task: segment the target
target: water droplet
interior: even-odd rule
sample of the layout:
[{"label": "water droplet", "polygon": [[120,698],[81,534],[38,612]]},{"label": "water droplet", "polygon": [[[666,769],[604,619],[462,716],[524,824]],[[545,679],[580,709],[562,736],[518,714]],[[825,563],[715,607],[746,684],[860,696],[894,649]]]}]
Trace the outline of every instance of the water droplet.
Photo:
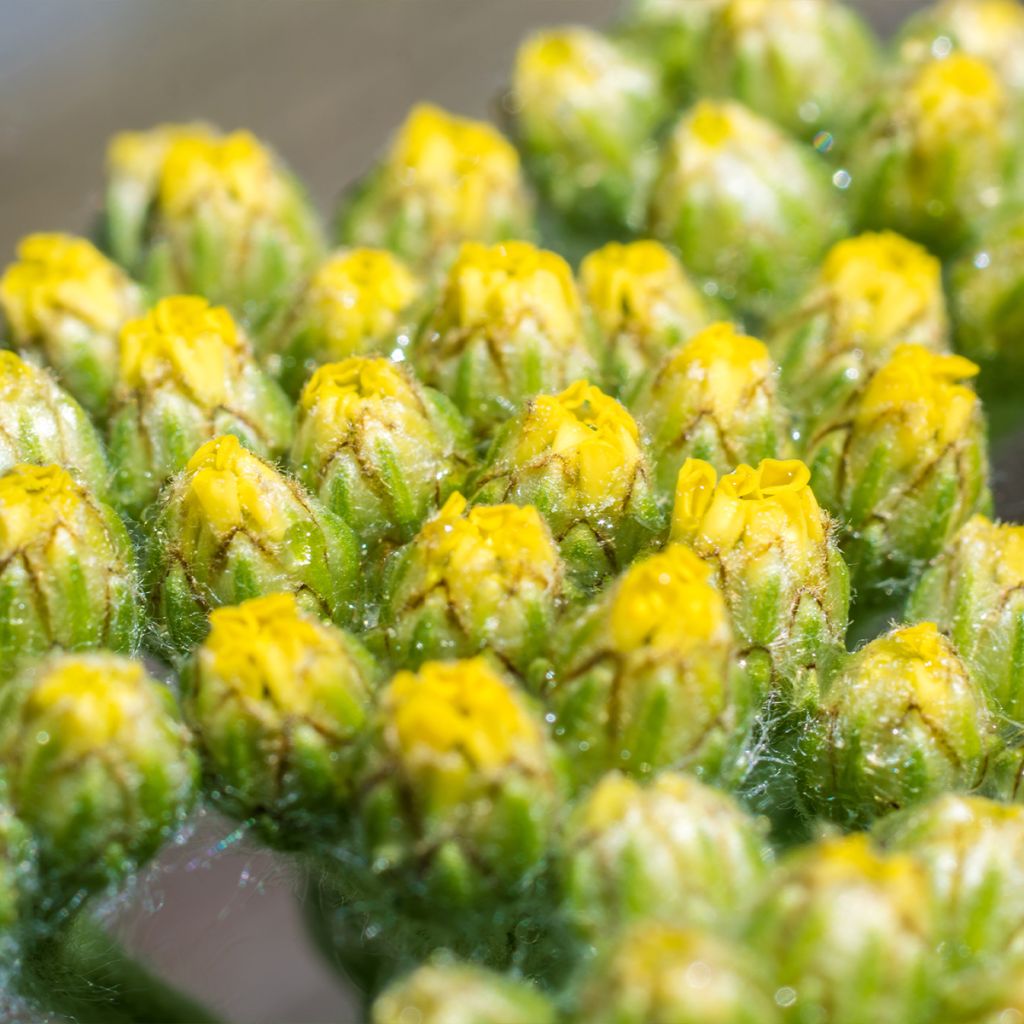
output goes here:
[{"label": "water droplet", "polygon": [[835,186],[841,190],[845,190],[849,188],[852,182],[852,177],[846,169],[838,169],[832,177],[832,181]]},{"label": "water droplet", "polygon": [[933,41],[931,49],[933,56],[939,59],[947,57],[951,52],[953,48],[952,40],[946,36],[939,36]]},{"label": "water droplet", "polygon": [[50,739],[49,733],[41,729],[36,735],[36,741],[39,745],[44,746],[49,743]]},{"label": "water droplet", "polygon": [[804,122],[809,123],[816,121],[819,117],[821,112],[818,104],[812,100],[808,100],[801,104],[798,110],[798,115]]},{"label": "water droplet", "polygon": [[793,988],[787,987],[782,987],[775,992],[775,1000],[778,1005],[782,1007],[789,1007],[795,1004],[797,999],[797,993]]},{"label": "water droplet", "polygon": [[991,263],[991,258],[987,252],[981,252],[974,257],[973,265],[980,270],[987,269]]},{"label": "water droplet", "polygon": [[834,137],[831,132],[823,131],[819,131],[813,138],[813,146],[818,152],[823,154],[827,153],[833,148],[835,141]]}]

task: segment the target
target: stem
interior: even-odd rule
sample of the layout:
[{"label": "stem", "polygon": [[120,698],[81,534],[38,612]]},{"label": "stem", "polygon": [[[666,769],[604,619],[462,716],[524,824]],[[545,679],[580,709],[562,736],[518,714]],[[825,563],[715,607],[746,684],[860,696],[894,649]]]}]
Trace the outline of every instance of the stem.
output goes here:
[{"label": "stem", "polygon": [[21,996],[49,1012],[59,1014],[82,1024],[215,1024],[218,1019],[200,1005],[150,974],[143,966],[130,958],[115,940],[85,914],[80,914],[68,927],[56,935],[37,942],[26,950],[17,982]]}]

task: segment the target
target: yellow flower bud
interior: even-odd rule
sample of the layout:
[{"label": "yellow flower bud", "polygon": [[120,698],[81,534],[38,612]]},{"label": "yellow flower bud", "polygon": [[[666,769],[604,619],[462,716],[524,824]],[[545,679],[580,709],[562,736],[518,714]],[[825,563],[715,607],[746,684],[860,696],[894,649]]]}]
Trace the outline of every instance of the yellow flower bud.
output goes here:
[{"label": "yellow flower bud", "polygon": [[19,464],[0,477],[0,562],[5,562],[24,548],[46,537],[56,555],[66,545],[59,532],[74,523],[79,516],[86,500],[85,494],[65,470],[55,466],[39,467]]},{"label": "yellow flower bud", "polygon": [[112,137],[107,149],[106,159],[108,172],[118,184],[131,182],[141,190],[153,189],[158,182],[168,149],[178,141],[193,142],[199,145],[215,141],[218,133],[211,126],[201,123],[187,124],[164,124],[145,131],[121,132]]},{"label": "yellow flower bud", "polygon": [[285,511],[295,500],[292,490],[283,479],[261,460],[245,449],[234,436],[228,435],[208,441],[190,459],[185,469],[187,484],[185,499],[186,510],[205,522],[219,536],[226,537],[239,530],[249,530],[273,543],[282,540],[289,524]]},{"label": "yellow flower bud", "polygon": [[667,248],[655,241],[639,241],[627,244],[613,242],[587,255],[580,266],[581,292],[600,330],[606,374],[620,390],[629,393],[660,360],[667,350],[705,325],[709,318],[702,295],[686,275],[678,261]]},{"label": "yellow flower bud", "polygon": [[932,61],[923,66],[911,83],[908,98],[909,113],[916,123],[916,142],[925,150],[942,147],[953,139],[970,140],[979,136],[992,136],[1002,132],[1008,104],[1006,93],[998,77],[989,65],[982,60],[960,53],[954,53],[944,59]]}]

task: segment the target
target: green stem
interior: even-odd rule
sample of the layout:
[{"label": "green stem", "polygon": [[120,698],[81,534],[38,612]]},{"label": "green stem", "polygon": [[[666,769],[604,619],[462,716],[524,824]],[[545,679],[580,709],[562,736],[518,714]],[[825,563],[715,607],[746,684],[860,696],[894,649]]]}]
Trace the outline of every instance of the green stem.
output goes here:
[{"label": "green stem", "polygon": [[70,926],[55,936],[39,941],[26,951],[17,983],[22,996],[46,1011],[58,1014],[82,1024],[215,1024],[218,1019],[200,1005],[156,978],[134,960],[94,921],[85,914],[80,914]]}]

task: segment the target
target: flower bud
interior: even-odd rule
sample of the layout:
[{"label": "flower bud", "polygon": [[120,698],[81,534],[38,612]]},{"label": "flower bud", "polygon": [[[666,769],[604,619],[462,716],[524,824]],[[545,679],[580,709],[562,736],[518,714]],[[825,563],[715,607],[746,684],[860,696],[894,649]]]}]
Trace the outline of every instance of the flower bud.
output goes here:
[{"label": "flower bud", "polygon": [[990,364],[994,370],[990,384],[1004,389],[1015,403],[1017,394],[1016,386],[1024,374],[1024,305],[1018,300],[1024,288],[1024,206],[1010,207],[1001,209],[978,225],[977,237],[965,253],[950,265],[948,275],[950,303],[955,325],[956,348],[969,357]]},{"label": "flower bud", "polygon": [[782,456],[788,446],[787,417],[777,395],[776,367],[762,342],[737,332],[731,324],[719,323],[706,328],[668,354],[632,403],[636,416],[650,437],[659,496],[671,501],[680,468],[689,457],[708,460],[718,472],[728,472],[740,463]]},{"label": "flower bud", "polygon": [[386,250],[356,248],[337,250],[318,267],[298,301],[289,313],[272,344],[282,383],[290,394],[297,394],[312,372],[320,365],[360,355],[390,354],[409,345],[414,332],[418,303],[423,293],[423,283],[402,260]]},{"label": "flower bud", "polygon": [[1024,70],[1020,58],[1024,45],[1024,11],[1016,0],[942,0],[908,18],[898,37],[898,55],[905,64],[917,65],[954,51],[982,59],[996,70],[1007,89],[1019,96],[1024,95]]},{"label": "flower bud", "polygon": [[463,483],[471,456],[471,443],[458,413],[440,395],[422,386],[410,372],[386,359],[355,356],[317,369],[302,392],[291,462],[300,481],[350,526],[366,546],[397,545],[407,542],[439,503]]},{"label": "flower bud", "polygon": [[483,505],[468,510],[462,494],[453,494],[435,517],[428,522],[390,568],[387,593],[382,616],[391,657],[397,664],[415,666],[427,660],[468,656],[487,650],[524,676],[533,661],[545,653],[549,635],[563,596],[563,565],[546,524],[533,506]]},{"label": "flower bud", "polygon": [[586,256],[580,266],[580,279],[583,298],[595,321],[599,338],[599,350],[604,353],[602,372],[614,391],[628,400],[638,386],[660,363],[667,352],[710,322],[710,315],[704,299],[671,252],[658,242],[638,241],[627,244],[612,242]]},{"label": "flower bud", "polygon": [[18,246],[18,260],[7,267],[0,279],[0,307],[6,320],[7,344],[29,360],[51,366],[61,383],[90,413],[101,417],[106,411],[115,385],[118,362],[118,334],[122,324],[142,311],[142,295],[136,284],[86,240],[59,234],[36,234],[25,237]]},{"label": "flower bud", "polygon": [[794,294],[812,267],[818,263],[828,246],[843,234],[843,219],[824,162],[770,123],[735,102],[703,100],[685,114],[667,142],[652,195],[649,225],[652,235],[676,246],[684,264],[692,274],[708,279],[717,292],[744,313],[764,317]]},{"label": "flower bud", "polygon": [[0,351],[0,473],[19,463],[61,466],[97,497],[106,500],[109,471],[102,443],[92,423],[80,405],[44,370],[24,361],[12,352]]},{"label": "flower bud", "polygon": [[527,982],[470,964],[439,960],[420,967],[385,990],[374,1002],[371,1013],[373,1024],[458,1024],[556,1024],[555,1009],[541,992]]},{"label": "flower bud", "polygon": [[161,295],[192,293],[228,307],[257,337],[284,304],[291,301],[322,252],[323,244],[317,217],[296,180],[269,149],[248,132],[238,131],[223,135],[206,126],[162,126],[147,132],[116,136],[108,149],[107,234],[114,256]]},{"label": "flower bud", "polygon": [[589,586],[620,570],[653,541],[661,523],[651,484],[651,471],[637,425],[626,409],[599,389],[580,379],[558,395],[539,395],[499,434],[477,479],[473,503],[493,504],[503,502],[535,506],[549,525],[569,569],[577,581]]},{"label": "flower bud", "polygon": [[5,969],[9,963],[16,962],[20,940],[33,923],[30,916],[33,902],[37,900],[36,851],[30,832],[22,821],[4,804],[0,802],[0,978],[6,979]]},{"label": "flower bud", "polygon": [[677,103],[689,102],[695,91],[701,62],[705,58],[712,25],[726,0],[631,0],[618,27],[618,35],[647,55],[659,68],[668,95]]},{"label": "flower bud", "polygon": [[713,567],[719,589],[725,595],[748,671],[760,699],[771,689],[780,690],[792,702],[817,694],[818,684],[843,654],[849,604],[848,571],[837,546],[828,515],[821,509],[809,484],[810,473],[802,461],[763,460],[756,469],[745,464],[719,480],[710,464],[694,459],[686,461],[678,477],[671,535],[673,540],[688,544]]},{"label": "flower bud", "polygon": [[818,718],[806,736],[802,755],[805,790],[815,810],[847,826],[863,825],[885,812],[911,806],[946,791],[967,791],[980,783],[992,743],[992,723],[982,694],[953,647],[930,622],[897,629],[873,641],[854,655],[826,692]]},{"label": "flower bud", "polygon": [[832,0],[725,0],[709,34],[708,47],[696,69],[702,88],[709,93],[734,96],[756,112],[780,124],[794,135],[810,138],[822,127],[834,132],[845,127],[856,113],[859,99],[870,88],[878,60],[875,42],[868,26],[853,8]]},{"label": "flower bud", "polygon": [[582,26],[543,30],[528,38],[520,47],[516,57],[511,93],[517,135],[532,174],[553,207],[572,221],[589,228],[598,225],[639,229],[642,225],[647,189],[653,172],[656,153],[654,135],[669,113],[656,69],[604,35]]},{"label": "flower bud", "polygon": [[924,864],[929,880],[931,902],[940,931],[941,949],[953,968],[958,970],[969,964],[999,963],[1024,951],[1024,891],[1019,880],[1024,849],[1024,807],[1003,805],[983,798],[945,795],[926,805],[880,820],[875,832],[886,848],[908,854]]},{"label": "flower bud", "polygon": [[605,775],[574,811],[567,828],[567,904],[574,926],[592,944],[633,921],[656,917],[669,922],[714,926],[720,921],[744,916],[765,881],[770,854],[760,823],[744,813],[730,797],[686,775],[665,772],[643,785],[616,773]]},{"label": "flower bud", "polygon": [[569,1019],[586,1024],[774,1024],[780,1018],[769,994],[768,981],[753,958],[741,948],[704,932],[655,922],[643,922],[617,936],[585,973],[576,998],[576,1011]]},{"label": "flower bud", "polygon": [[785,387],[811,426],[830,415],[864,387],[864,380],[886,363],[900,344],[911,343],[937,353],[948,352],[950,332],[942,286],[942,265],[923,248],[891,232],[867,233],[839,242],[830,250],[816,278],[801,300],[776,325],[771,338],[771,350],[780,363]]},{"label": "flower bud", "polygon": [[950,638],[995,711],[1012,722],[1024,722],[1024,536],[1024,527],[994,523],[982,516],[975,516],[966,524],[922,576],[909,599],[907,614],[914,620],[933,620]]},{"label": "flower bud", "polygon": [[38,663],[0,691],[0,768],[12,807],[33,832],[38,843],[44,888],[43,913],[59,910],[81,890],[93,890],[121,880],[151,857],[181,822],[192,801],[197,766],[188,732],[181,722],[170,689],[148,677],[142,664],[106,653],[56,656]]},{"label": "flower bud", "polygon": [[95,499],[65,471],[55,466],[41,467],[19,464],[0,477],[0,682],[14,674],[20,667],[53,647],[75,650],[101,647],[129,653],[136,644],[138,628],[138,586],[132,546],[125,528],[113,510]]},{"label": "flower bud", "polygon": [[568,263],[556,254],[519,241],[488,247],[465,243],[447,277],[438,307],[426,324],[414,348],[413,363],[424,382],[450,397],[482,437],[536,394],[560,389],[592,369],[592,358],[583,341],[585,333],[580,300]]},{"label": "flower bud", "polygon": [[845,528],[844,553],[852,571],[855,589],[865,592],[877,587],[891,593],[900,581],[911,581],[922,565],[937,553],[972,514],[988,505],[988,467],[984,417],[975,392],[961,382],[977,374],[978,366],[959,356],[933,353],[918,345],[901,345],[845,407],[837,408],[807,441],[814,490],[822,504],[841,520]]},{"label": "flower bud", "polygon": [[963,243],[978,216],[1000,204],[1005,176],[1012,165],[1013,151],[1007,93],[994,70],[980,60],[957,52],[945,58],[931,60],[898,76],[888,88],[882,88],[850,142],[848,167],[852,183],[851,194],[860,226],[870,228],[889,228],[924,244],[940,255],[949,255]]},{"label": "flower bud", "polygon": [[533,208],[515,147],[494,128],[485,122],[455,116],[431,104],[419,104],[413,108],[392,141],[390,149],[377,168],[347,197],[339,216],[339,236],[344,244],[388,248],[419,269],[430,270],[447,265],[464,241],[492,244],[508,239],[533,236]]},{"label": "flower bud", "polygon": [[170,645],[185,650],[205,636],[207,613],[213,608],[280,591],[295,593],[303,608],[343,624],[354,617],[359,578],[358,543],[347,525],[304,491],[301,486],[243,448],[236,437],[227,434],[204,444],[167,488],[150,533],[146,577],[153,612],[164,627]]},{"label": "flower bud", "polygon": [[212,785],[219,791],[221,804],[238,819],[255,818],[273,841],[299,846],[314,836],[334,833],[344,820],[356,769],[356,743],[365,728],[375,671],[371,658],[354,638],[302,610],[293,594],[274,594],[211,612],[210,633],[194,655],[185,677],[185,710],[200,745]]},{"label": "flower bud", "polygon": [[777,985],[776,1000],[791,1007],[792,1020],[851,1024],[874,1021],[926,1024],[935,1020],[929,998],[935,987],[929,960],[934,937],[925,869],[908,855],[876,853],[864,835],[852,835],[800,848],[782,864],[752,920],[750,942],[772,967]]},{"label": "flower bud", "polygon": [[556,637],[555,664],[547,698],[557,721],[556,733],[565,747],[577,780],[585,783],[614,768],[643,776],[663,768],[688,768],[703,776],[717,773],[730,744],[742,737],[747,699],[729,672],[734,649],[726,603],[711,582],[712,568],[682,545],[671,545],[662,552],[637,562]]},{"label": "flower bud", "polygon": [[218,436],[232,433],[257,455],[274,458],[287,451],[292,429],[290,404],[277,385],[259,368],[248,342],[225,307],[215,307],[199,296],[177,296],[161,300],[145,317],[127,322],[120,334],[120,371],[109,423],[110,450],[118,505],[136,518],[156,499],[165,482],[182,469],[200,444]]}]

